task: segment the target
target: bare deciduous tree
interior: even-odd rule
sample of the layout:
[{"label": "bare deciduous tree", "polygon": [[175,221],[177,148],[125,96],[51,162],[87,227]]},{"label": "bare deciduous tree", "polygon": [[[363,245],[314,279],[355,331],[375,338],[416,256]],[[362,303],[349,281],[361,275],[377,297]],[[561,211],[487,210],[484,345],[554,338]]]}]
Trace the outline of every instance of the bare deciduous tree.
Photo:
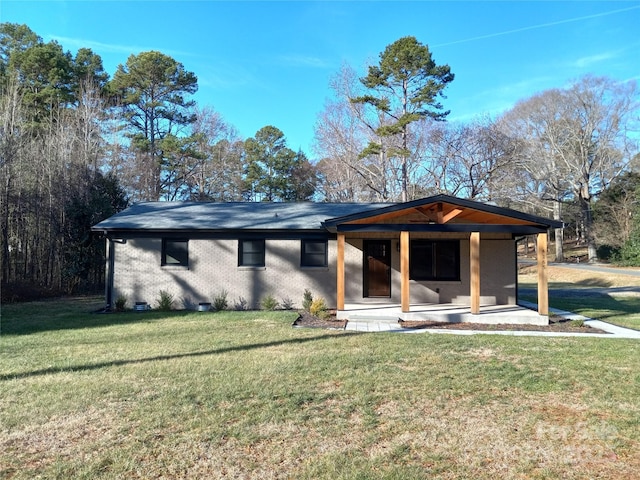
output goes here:
[{"label": "bare deciduous tree", "polygon": [[468,124],[456,123],[449,124],[439,123],[424,123],[419,131],[423,138],[424,147],[419,150],[424,153],[420,164],[424,171],[422,184],[433,185],[435,191],[471,199],[490,200],[501,198],[504,179],[503,172],[511,157],[512,146],[508,138],[498,130],[494,122],[487,117]]},{"label": "bare deciduous tree", "polygon": [[25,135],[23,127],[24,121],[22,111],[21,97],[17,80],[13,75],[8,80],[4,89],[0,94],[0,177],[2,181],[0,195],[0,227],[2,248],[0,253],[2,265],[0,271],[5,281],[13,276],[12,263],[9,256],[14,233],[13,222],[14,209],[9,207],[13,202],[15,166],[19,161],[20,156],[24,149]]},{"label": "bare deciduous tree", "polygon": [[242,200],[243,148],[243,143],[234,127],[226,123],[220,114],[211,108],[196,109],[197,118],[192,127],[192,132],[198,143],[198,149],[202,155],[200,159],[187,177],[187,181],[189,185],[189,198],[195,200],[238,201]]},{"label": "bare deciduous tree", "polygon": [[[365,109],[363,105],[349,101],[362,93],[362,86],[355,71],[349,65],[344,65],[331,81],[330,86],[334,93],[334,99],[326,101],[324,110],[319,115],[315,127],[315,152],[322,160],[320,165],[325,181],[331,182],[331,191],[325,193],[326,198],[339,198],[350,201],[379,201],[399,199],[401,193],[400,162],[399,158],[389,155],[389,151],[397,147],[398,138],[388,137],[382,138],[375,132],[383,125],[384,119],[382,115]],[[366,145],[373,143],[378,145],[377,151],[363,155]]]},{"label": "bare deciduous tree", "polygon": [[616,178],[624,171],[633,155],[637,150],[637,145],[629,134],[635,127],[637,107],[637,88],[635,82],[619,83],[607,78],[586,76],[565,89],[548,90],[518,104],[502,118],[503,127],[512,135],[518,138],[522,146],[519,163],[532,178],[544,185],[540,193],[540,200],[554,202],[554,216],[559,218],[561,204],[570,197],[580,206],[579,230],[588,247],[589,261],[596,260],[596,244],[592,229],[592,201]]}]

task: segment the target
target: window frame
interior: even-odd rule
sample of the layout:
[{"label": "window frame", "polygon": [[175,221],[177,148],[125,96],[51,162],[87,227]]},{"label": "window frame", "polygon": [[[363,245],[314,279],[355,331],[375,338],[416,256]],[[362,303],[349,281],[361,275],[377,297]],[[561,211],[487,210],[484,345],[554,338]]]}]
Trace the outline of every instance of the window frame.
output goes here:
[{"label": "window frame", "polygon": [[[328,268],[328,239],[301,239],[300,248],[300,266],[303,268]],[[311,243],[318,244],[322,244],[323,248],[322,254],[314,252],[315,253],[310,253],[306,252],[306,245]],[[309,256],[319,256],[322,255],[322,263],[315,263],[309,261]]]},{"label": "window frame", "polygon": [[[266,267],[266,242],[264,238],[247,238],[243,239],[238,239],[238,267],[249,268],[262,268]],[[254,254],[259,254],[261,257],[261,263],[244,263],[245,248],[245,242],[259,242],[261,245],[261,249],[254,252],[248,252]]]},{"label": "window frame", "polygon": [[[189,268],[189,238],[162,238],[161,253],[161,267],[172,267]],[[179,244],[184,244],[184,247],[177,252],[172,244]],[[168,257],[175,259],[177,261],[168,261]],[[173,253],[179,253],[176,255]]]},{"label": "window frame", "polygon": [[[461,281],[460,244],[460,240],[440,240],[416,239],[411,241],[410,250],[410,279],[417,281],[446,281],[457,282]],[[443,275],[438,267],[440,264],[437,259],[444,259],[442,249],[446,246],[453,247],[452,258],[455,275]],[[419,261],[417,253],[414,249],[420,247],[430,249],[431,274],[422,274],[415,263]],[[424,259],[424,256],[420,257]]]}]

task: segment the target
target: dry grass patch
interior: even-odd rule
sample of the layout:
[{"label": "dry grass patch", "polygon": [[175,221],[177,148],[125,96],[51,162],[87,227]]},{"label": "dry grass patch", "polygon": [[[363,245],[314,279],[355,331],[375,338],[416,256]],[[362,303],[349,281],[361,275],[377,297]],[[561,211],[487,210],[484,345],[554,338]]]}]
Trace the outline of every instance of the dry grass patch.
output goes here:
[{"label": "dry grass patch", "polygon": [[468,352],[469,355],[474,357],[478,359],[478,360],[482,360],[486,361],[487,360],[496,358],[500,360],[504,360],[504,358],[498,355],[495,349],[488,348],[483,348],[473,349]]},{"label": "dry grass patch", "polygon": [[[94,411],[68,419],[55,419],[39,427],[32,427],[6,440],[1,446],[20,456],[27,455],[30,460],[24,467],[27,472],[45,471],[54,464],[66,464],[67,474],[81,468],[81,464],[95,465],[94,474],[102,467],[107,478],[114,459],[105,459],[102,450],[120,447],[130,448],[128,478],[249,478],[253,479],[316,478],[318,464],[332,465],[339,456],[353,461],[345,470],[366,471],[363,462],[376,467],[379,472],[406,472],[409,478],[419,478],[418,472],[438,478],[567,478],[638,478],[637,459],[632,452],[638,446],[622,438],[617,428],[607,421],[591,418],[588,406],[571,399],[550,396],[533,398],[523,402],[515,409],[501,400],[474,407],[467,400],[452,401],[445,405],[424,401],[408,405],[394,401],[383,402],[372,407],[377,420],[364,420],[362,413],[348,416],[340,433],[317,416],[314,422],[301,423],[293,420],[255,424],[247,434],[249,438],[192,436],[191,432],[163,430],[154,435],[138,438],[133,450],[126,436],[117,431],[104,413]],[[336,478],[331,475],[319,474],[319,478]]]},{"label": "dry grass patch", "polygon": [[[464,401],[453,401],[445,406],[426,401],[409,406],[391,401],[376,406],[374,410],[378,418],[374,428],[365,428],[359,423],[352,423],[348,437],[349,449],[335,448],[335,438],[323,440],[323,451],[333,455],[344,454],[366,459],[381,469],[408,467],[406,472],[419,471],[426,476],[433,475],[440,478],[639,478],[631,463],[625,466],[614,450],[619,442],[617,429],[607,422],[589,420],[586,406],[565,410],[566,416],[541,416],[536,408],[540,403],[544,404],[553,399],[538,398],[531,402],[523,402],[515,412],[510,406],[498,401],[472,408]],[[425,478],[411,473],[410,478]]]},{"label": "dry grass patch", "polygon": [[[548,266],[548,267],[548,278],[550,288],[577,288],[600,287],[604,288],[632,286],[640,286],[640,277],[631,275],[603,273],[553,265]],[[533,286],[537,285],[537,265],[521,265],[519,268],[519,283]]]},{"label": "dry grass patch", "polygon": [[[27,424],[23,428],[1,432],[0,451],[24,460],[20,469],[31,472],[46,471],[57,463],[82,461],[90,463],[100,456],[100,452],[106,448],[112,448],[125,440],[127,433],[120,432],[121,426],[118,417],[122,413],[120,404],[119,408],[92,407],[65,415],[55,415],[42,424]],[[8,474],[20,472],[15,466],[2,473]]]}]

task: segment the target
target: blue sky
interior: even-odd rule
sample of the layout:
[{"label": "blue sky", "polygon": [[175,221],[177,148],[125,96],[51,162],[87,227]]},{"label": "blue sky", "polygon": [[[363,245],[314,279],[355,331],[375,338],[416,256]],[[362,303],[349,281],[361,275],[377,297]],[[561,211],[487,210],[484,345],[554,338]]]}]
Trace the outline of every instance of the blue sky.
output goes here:
[{"label": "blue sky", "polygon": [[290,148],[303,150],[313,159],[313,126],[330,93],[329,82],[345,61],[364,76],[367,64],[377,61],[380,51],[397,39],[410,34],[429,46],[437,64],[448,64],[456,77],[446,90],[445,108],[451,110],[450,120],[467,121],[484,114],[496,115],[536,93],[565,85],[584,74],[606,75],[621,81],[640,78],[640,1],[359,1],[355,2],[249,1],[58,1],[0,0],[0,22],[25,23],[46,41],[54,39],[72,53],[85,46],[100,55],[110,76],[132,54],[155,49],[173,57],[198,76],[199,90],[195,97],[200,106],[212,106],[247,139],[264,125],[273,125],[284,131]]}]

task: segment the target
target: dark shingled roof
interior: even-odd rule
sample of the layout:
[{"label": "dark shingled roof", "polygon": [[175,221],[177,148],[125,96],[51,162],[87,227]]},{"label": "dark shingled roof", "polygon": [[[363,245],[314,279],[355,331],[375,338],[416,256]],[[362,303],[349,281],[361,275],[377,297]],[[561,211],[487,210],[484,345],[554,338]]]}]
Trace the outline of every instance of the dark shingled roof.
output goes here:
[{"label": "dark shingled roof", "polygon": [[92,230],[100,232],[131,231],[139,230],[152,231],[190,230],[201,231],[254,230],[325,230],[322,225],[325,220],[346,216],[391,205],[390,203],[323,203],[303,202],[291,203],[251,202],[147,202],[134,205],[94,226]]},{"label": "dark shingled roof", "polygon": [[[108,233],[145,232],[235,232],[239,231],[254,232],[266,231],[275,232],[312,231],[335,232],[338,225],[356,222],[374,215],[389,214],[440,203],[455,206],[468,211],[496,215],[497,222],[485,222],[480,218],[482,232],[497,228],[501,231],[517,233],[536,231],[547,228],[562,228],[562,222],[556,221],[493,205],[439,194],[435,196],[402,203],[325,203],[303,202],[294,203],[250,202],[151,202],[136,204],[92,227],[93,231]],[[427,221],[424,225],[397,225],[393,228],[420,229],[434,231],[473,231],[472,223],[429,225]],[[527,223],[516,225],[502,225],[501,217],[507,217]],[[347,226],[363,228],[362,224]]]}]

